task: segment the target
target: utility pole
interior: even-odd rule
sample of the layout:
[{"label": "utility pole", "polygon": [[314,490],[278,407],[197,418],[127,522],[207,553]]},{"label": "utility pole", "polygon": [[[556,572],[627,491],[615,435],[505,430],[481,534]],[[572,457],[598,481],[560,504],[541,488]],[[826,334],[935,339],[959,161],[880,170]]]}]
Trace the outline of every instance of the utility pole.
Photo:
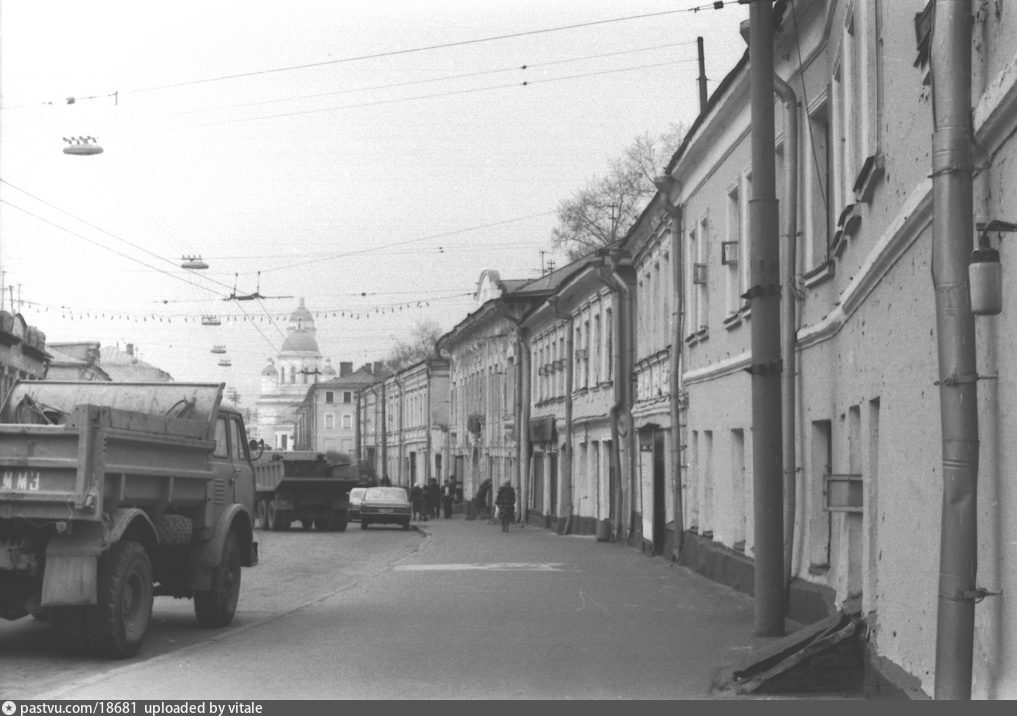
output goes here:
[{"label": "utility pole", "polygon": [[755,538],[754,591],[756,634],[763,636],[782,636],[784,632],[785,587],[783,576],[783,500],[780,298],[780,265],[778,207],[775,190],[773,21],[771,0],[754,0],[750,6],[750,34],[751,150],[753,174],[753,192],[750,202],[750,273],[751,287],[747,293],[752,311],[751,334],[752,435]]}]

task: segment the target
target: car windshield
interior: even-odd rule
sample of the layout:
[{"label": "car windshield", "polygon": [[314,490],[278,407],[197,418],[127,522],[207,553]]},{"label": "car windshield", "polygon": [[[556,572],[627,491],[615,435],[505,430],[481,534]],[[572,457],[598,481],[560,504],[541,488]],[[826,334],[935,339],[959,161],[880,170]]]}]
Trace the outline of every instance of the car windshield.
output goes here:
[{"label": "car windshield", "polygon": [[403,502],[407,501],[406,493],[402,488],[392,487],[386,488],[369,488],[364,496],[364,501],[392,501]]}]

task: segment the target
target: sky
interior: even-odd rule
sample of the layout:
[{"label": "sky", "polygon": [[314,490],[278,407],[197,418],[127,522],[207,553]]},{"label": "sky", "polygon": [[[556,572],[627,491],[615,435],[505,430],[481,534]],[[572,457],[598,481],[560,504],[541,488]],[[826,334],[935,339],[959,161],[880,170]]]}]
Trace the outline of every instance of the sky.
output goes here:
[{"label": "sky", "polygon": [[[52,343],[89,340],[124,347],[181,381],[224,382],[251,408],[259,392],[260,372],[282,347],[288,317],[303,299],[315,318],[319,348],[333,363],[382,361],[425,320],[449,331],[477,307],[473,297],[482,270],[495,269],[506,279],[535,278],[566,259],[551,244],[557,206],[600,175],[639,134],[658,136],[675,124],[691,124],[698,113],[697,37],[704,37],[706,75],[711,93],[746,50],[737,28],[749,10],[733,1],[716,10],[705,0],[546,0],[434,1],[234,0],[162,3],[127,1],[4,0],[0,6],[0,266],[5,310],[19,312]],[[93,137],[102,154],[71,155],[62,151],[77,137]],[[208,269],[182,268],[188,257],[201,257]],[[217,316],[220,325],[204,325],[204,316]]]}]

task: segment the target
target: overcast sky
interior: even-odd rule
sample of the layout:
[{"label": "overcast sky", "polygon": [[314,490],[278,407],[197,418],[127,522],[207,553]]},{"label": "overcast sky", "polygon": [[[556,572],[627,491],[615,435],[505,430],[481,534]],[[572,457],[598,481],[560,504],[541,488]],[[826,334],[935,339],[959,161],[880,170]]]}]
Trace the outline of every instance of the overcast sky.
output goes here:
[{"label": "overcast sky", "polygon": [[[719,11],[697,0],[424,1],[150,2],[3,0],[0,11],[0,258],[6,311],[13,305],[52,342],[95,340],[107,345],[134,343],[142,358],[183,381],[226,382],[253,408],[261,370],[282,345],[286,318],[302,297],[316,318],[318,344],[333,363],[378,361],[421,320],[432,319],[447,331],[476,307],[471,297],[482,269],[497,269],[504,278],[539,277],[542,262],[563,262],[549,244],[556,206],[599,174],[640,133],[658,135],[674,123],[692,123],[698,111],[696,37],[703,36],[710,92],[745,52],[737,27],[749,11],[732,1]],[[64,137],[94,136],[105,152],[92,156],[68,156]],[[200,255],[211,267],[201,272],[181,269],[181,257]],[[232,366],[222,368],[212,346],[225,345]],[[217,315],[222,326],[202,326],[203,315]],[[263,300],[223,300],[253,292]]]}]

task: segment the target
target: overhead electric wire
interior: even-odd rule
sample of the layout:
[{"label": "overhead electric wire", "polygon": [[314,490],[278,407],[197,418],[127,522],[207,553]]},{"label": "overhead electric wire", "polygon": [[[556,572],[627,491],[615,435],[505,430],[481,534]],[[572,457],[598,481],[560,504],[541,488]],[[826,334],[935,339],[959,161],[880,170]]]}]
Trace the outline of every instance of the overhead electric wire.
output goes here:
[{"label": "overhead electric wire", "polygon": [[662,11],[541,29],[431,45],[372,53],[297,65],[265,69],[178,82],[121,91],[120,94],[141,93],[243,78],[268,74],[314,68],[372,59],[376,59],[465,46],[535,35],[578,29],[620,22],[657,17],[685,12],[698,12],[703,7],[695,7]]}]

